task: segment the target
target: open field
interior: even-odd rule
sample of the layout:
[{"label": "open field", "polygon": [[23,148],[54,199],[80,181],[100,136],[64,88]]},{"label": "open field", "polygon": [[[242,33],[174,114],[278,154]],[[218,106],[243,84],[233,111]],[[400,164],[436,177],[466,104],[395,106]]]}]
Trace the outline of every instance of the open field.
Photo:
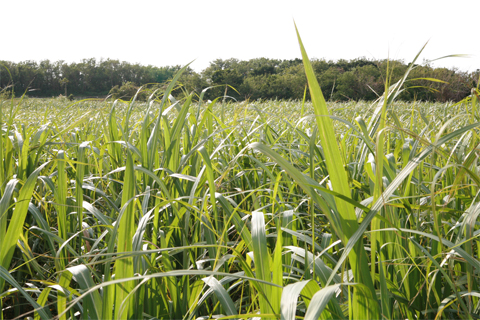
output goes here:
[{"label": "open field", "polygon": [[476,95],[457,104],[403,103],[393,99],[401,86],[391,86],[384,99],[371,103],[325,103],[315,83],[309,83],[314,102],[278,101],[229,104],[192,102],[192,96],[173,104],[167,99],[152,99],[147,103],[50,100],[30,99],[1,101],[0,174],[0,300],[4,319],[26,314],[37,319],[113,319],[207,319],[211,318],[324,319],[477,319],[480,315],[478,222],[480,174],[478,163],[479,125]]}]

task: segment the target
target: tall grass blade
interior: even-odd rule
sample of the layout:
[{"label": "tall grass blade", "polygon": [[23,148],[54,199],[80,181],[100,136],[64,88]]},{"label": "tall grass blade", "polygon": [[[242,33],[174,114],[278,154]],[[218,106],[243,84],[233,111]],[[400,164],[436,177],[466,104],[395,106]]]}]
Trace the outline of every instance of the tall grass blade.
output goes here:
[{"label": "tall grass blade", "polygon": [[[270,257],[267,247],[264,214],[255,210],[252,214],[252,229],[251,233],[252,235],[253,249],[255,268],[255,274],[256,278],[267,282],[271,282]],[[260,302],[260,309],[261,313],[269,314],[275,312],[272,309],[268,299],[271,295],[271,287],[267,285],[263,284],[261,286],[265,295],[264,297],[262,294],[259,298]]]},{"label": "tall grass blade", "polygon": [[[13,215],[7,228],[5,236],[2,240],[2,244],[0,248],[0,266],[4,268],[8,268],[12,259],[17,242],[22,232],[23,226],[28,210],[29,203],[33,193],[37,178],[40,172],[47,166],[49,162],[46,162],[37,168],[28,178],[20,190],[17,202],[16,202]],[[0,291],[3,291],[4,282],[3,277],[0,281]]]},{"label": "tall grass blade", "polygon": [[[299,43],[306,75],[316,118],[318,129],[328,171],[333,190],[347,197],[351,197],[348,179],[342,161],[343,157],[341,156],[332,122],[329,115],[325,100],[302,42],[297,28],[296,27],[298,41]],[[347,202],[336,199],[336,204],[339,214],[335,221],[330,221],[334,225],[338,220],[340,224],[337,228],[342,230],[342,233],[336,233],[345,245],[358,228],[355,211],[353,206]],[[375,291],[370,273],[368,271],[368,264],[367,257],[361,240],[355,246],[355,250],[351,251],[349,256],[350,262],[354,275],[355,281],[366,285],[375,296]],[[363,307],[354,303],[354,312],[356,313]]]},{"label": "tall grass blade", "polygon": [[[127,159],[124,183],[123,182],[122,205],[127,207],[121,219],[118,223],[117,253],[124,253],[131,252],[133,247],[133,237],[135,233],[135,212],[133,199],[135,195],[135,179],[132,156],[127,149]],[[120,319],[129,318],[133,316],[135,305],[133,297],[127,298],[130,292],[134,289],[135,285],[134,281],[129,281],[117,285],[115,295],[115,319]],[[115,279],[119,279],[130,278],[134,276],[134,272],[133,257],[122,257],[115,262]],[[120,311],[123,304],[126,304],[122,311]]]}]

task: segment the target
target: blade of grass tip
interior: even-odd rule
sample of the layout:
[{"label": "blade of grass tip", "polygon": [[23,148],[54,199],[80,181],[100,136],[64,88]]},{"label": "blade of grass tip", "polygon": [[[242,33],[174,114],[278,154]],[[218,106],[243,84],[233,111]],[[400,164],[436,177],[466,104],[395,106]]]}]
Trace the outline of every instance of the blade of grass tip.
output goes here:
[{"label": "blade of grass tip", "polygon": [[302,102],[301,108],[301,112],[300,117],[303,117],[304,113],[304,109],[306,98],[307,90],[308,86],[306,84],[304,91]]},{"label": "blade of grass tip", "polygon": [[13,194],[15,190],[15,188],[19,180],[15,179],[12,179],[7,183],[3,193],[3,195],[0,201],[0,239],[5,239],[7,228],[8,216],[7,211],[10,205],[11,199]]},{"label": "blade of grass tip", "polygon": [[160,130],[160,126],[162,117],[163,109],[165,105],[167,99],[175,85],[175,84],[183,73],[193,61],[192,61],[177,72],[173,78],[165,91],[162,99],[160,104],[158,116],[153,130],[152,131],[147,143],[147,149],[149,152],[149,157],[150,165],[148,169],[152,170],[154,162],[152,160],[155,156],[156,152],[158,152],[157,148],[158,138]]},{"label": "blade of grass tip", "polygon": [[[107,142],[119,141],[120,140],[118,127],[116,115],[116,111],[118,100],[116,100],[113,104],[108,117],[107,130],[108,136]],[[110,151],[111,156],[116,163],[120,163],[121,155],[121,145],[113,143],[108,143],[107,147]]]},{"label": "blade of grass tip", "polygon": [[[324,150],[325,158],[328,171],[333,190],[347,197],[351,198],[350,188],[347,175],[343,163],[338,159],[343,159],[340,153],[332,121],[329,117],[327,106],[309,59],[302,42],[297,28],[295,24],[297,36],[301,51],[306,75],[313,105],[322,146]],[[352,269],[354,273],[355,281],[364,284],[372,291],[372,295],[375,295],[375,290],[368,266],[367,256],[363,245],[363,241],[359,241],[349,257]],[[337,197],[335,200],[338,210],[343,232],[338,235],[344,244],[348,243],[349,239],[358,230],[358,225],[354,208],[350,203],[340,200]]]},{"label": "blade of grass tip", "polygon": [[198,124],[200,113],[200,109],[203,103],[203,98],[205,94],[209,89],[214,88],[214,86],[210,86],[202,90],[201,93],[199,97],[198,106],[196,116],[197,126]]},{"label": "blade of grass tip", "polygon": [[[328,117],[329,113],[322,93],[314,74],[308,57],[301,41],[300,36],[297,29],[297,35],[301,50],[303,59],[312,101],[314,108],[317,124],[322,146],[324,150],[328,170],[332,184],[333,190],[350,198],[350,191],[347,176],[342,163],[339,163],[338,159],[342,159],[335,136],[332,120]],[[345,221],[348,231],[356,229],[356,217],[352,206],[341,201],[337,205],[340,211],[343,209],[345,216],[341,217]]]},{"label": "blade of grass tip", "polygon": [[128,109],[124,119],[124,130],[125,136],[124,138],[125,142],[129,142],[130,140],[130,133],[129,122],[131,115],[132,110],[136,100],[143,87],[141,86],[137,91],[131,101],[130,101]]},{"label": "blade of grass tip", "polygon": [[[387,100],[386,102],[387,108],[401,92],[403,85],[407,78],[410,72],[414,69],[416,65],[415,63],[424,49],[428,43],[428,41],[421,49],[417,54],[410,64],[408,65],[407,69],[401,79],[391,86],[390,85],[390,77],[387,77],[386,88],[384,95],[379,100],[379,105],[374,111],[373,115],[370,120],[368,127],[370,131],[370,136],[372,137],[377,133],[380,118],[384,105],[385,101],[383,100]],[[387,59],[387,71],[389,71],[389,62]]]},{"label": "blade of grass tip", "polygon": [[[151,109],[152,105],[153,107],[154,101],[150,101],[149,97],[148,107],[145,113],[142,123],[142,125],[140,133],[140,140],[139,142],[140,146],[139,148],[141,153],[141,157],[143,162],[142,165],[147,168],[149,167],[147,162],[150,162],[148,149],[147,147],[149,134],[150,116]],[[147,184],[149,184],[147,178],[146,180]]]},{"label": "blade of grass tip", "polygon": [[173,150],[170,155],[167,155],[167,158],[169,158],[168,168],[172,170],[172,171],[176,169],[181,158],[180,151],[180,141],[181,133],[183,128],[187,122],[187,114],[193,98],[193,94],[190,94],[181,109],[172,127],[171,134],[171,142],[174,146]]}]

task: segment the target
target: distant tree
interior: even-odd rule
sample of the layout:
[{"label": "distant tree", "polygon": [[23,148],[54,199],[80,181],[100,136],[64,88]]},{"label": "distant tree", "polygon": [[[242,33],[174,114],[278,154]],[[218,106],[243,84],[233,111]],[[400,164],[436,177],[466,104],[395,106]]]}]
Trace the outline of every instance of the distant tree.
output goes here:
[{"label": "distant tree", "polygon": [[[200,74],[194,71],[191,68],[187,68],[180,78],[179,81],[180,88],[173,94],[189,94],[194,92],[198,95],[200,95],[202,91],[209,86],[209,84],[204,77]],[[209,93],[208,91],[207,91],[207,98]]]},{"label": "distant tree", "polygon": [[[321,73],[319,72],[316,73],[317,79],[324,95],[327,100],[333,99],[334,97],[335,90],[338,90],[338,79],[344,72],[344,70],[332,64],[328,69]],[[345,97],[341,95],[341,100],[345,99]],[[335,97],[337,99],[339,98]]]},{"label": "distant tree", "polygon": [[60,83],[64,88],[65,92],[64,96],[67,97],[67,85],[69,81],[67,78],[64,78],[59,81]]}]

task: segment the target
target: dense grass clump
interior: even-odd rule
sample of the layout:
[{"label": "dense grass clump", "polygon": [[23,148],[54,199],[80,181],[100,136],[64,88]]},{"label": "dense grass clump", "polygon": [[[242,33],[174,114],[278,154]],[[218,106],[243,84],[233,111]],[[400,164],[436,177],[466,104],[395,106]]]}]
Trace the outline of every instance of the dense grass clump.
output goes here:
[{"label": "dense grass clump", "polygon": [[394,101],[403,84],[386,85],[386,93],[374,103],[352,102],[326,104],[302,47],[312,103],[294,101],[228,103],[193,101],[194,96],[173,103],[166,98],[173,85],[160,97],[152,96],[147,103],[117,101],[113,102],[24,99],[1,101],[0,174],[0,301],[3,318],[30,316],[36,319],[206,319],[210,318],[331,319],[471,319],[480,317],[479,293],[478,227],[480,174],[478,160],[478,90],[458,104],[406,103]]}]

